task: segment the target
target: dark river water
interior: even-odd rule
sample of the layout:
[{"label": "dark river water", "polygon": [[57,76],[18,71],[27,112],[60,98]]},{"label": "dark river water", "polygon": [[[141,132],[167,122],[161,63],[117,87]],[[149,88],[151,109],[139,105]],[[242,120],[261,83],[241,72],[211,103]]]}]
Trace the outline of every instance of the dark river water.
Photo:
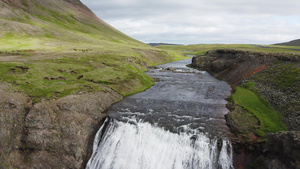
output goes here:
[{"label": "dark river water", "polygon": [[191,59],[179,61],[158,66],[158,69],[151,69],[146,73],[156,80],[155,86],[143,92],[127,97],[122,101],[114,105],[109,109],[107,118],[104,125],[99,129],[94,141],[93,154],[87,165],[87,169],[220,169],[229,169],[233,168],[232,161],[232,148],[229,138],[231,134],[226,124],[224,116],[228,111],[225,106],[227,102],[224,99],[230,95],[231,88],[226,82],[218,80],[213,77],[206,72],[186,67],[186,65],[191,63]]}]

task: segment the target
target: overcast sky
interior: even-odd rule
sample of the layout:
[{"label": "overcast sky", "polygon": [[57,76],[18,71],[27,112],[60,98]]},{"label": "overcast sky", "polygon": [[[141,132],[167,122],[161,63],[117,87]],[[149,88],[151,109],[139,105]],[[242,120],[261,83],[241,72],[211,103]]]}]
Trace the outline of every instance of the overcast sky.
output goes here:
[{"label": "overcast sky", "polygon": [[154,42],[160,42],[182,44],[228,43],[257,44],[270,44],[288,41],[296,39],[300,39],[300,0],[270,0],[266,1],[262,0],[80,0],[86,5],[100,18],[117,29],[130,36],[145,43]]}]

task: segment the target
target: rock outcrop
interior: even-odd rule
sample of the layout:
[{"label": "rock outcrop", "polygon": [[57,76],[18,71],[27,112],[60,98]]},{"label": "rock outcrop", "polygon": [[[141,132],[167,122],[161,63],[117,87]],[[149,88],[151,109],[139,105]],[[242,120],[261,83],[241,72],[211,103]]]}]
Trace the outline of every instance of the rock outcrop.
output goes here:
[{"label": "rock outcrop", "polygon": [[8,92],[10,86],[1,84],[0,87],[0,168],[5,168],[9,166],[8,161],[8,157],[13,150],[14,149],[19,149],[21,146],[22,135],[24,127],[24,119],[26,115],[29,111],[31,106],[31,102],[30,98],[25,95],[21,93],[13,92]]},{"label": "rock outcrop", "polygon": [[300,62],[300,57],[297,55],[286,56],[281,54],[259,53],[247,51],[229,50],[211,50],[213,51],[208,51],[206,55],[202,56],[197,56],[193,58],[192,62],[192,66],[208,71],[212,73],[217,77],[225,80],[233,86],[239,85],[242,81],[251,76],[267,68],[270,64],[275,63],[280,61],[289,62]]},{"label": "rock outcrop", "polygon": [[300,131],[285,131],[284,132],[280,132],[268,135],[268,142],[264,144],[265,143],[247,144],[242,144],[242,143],[234,145],[235,151],[234,161],[234,165],[236,169],[300,169]]},{"label": "rock outcrop", "polygon": [[264,153],[264,157],[262,159],[263,165],[268,168],[277,169],[294,169],[292,168],[299,169],[300,167],[300,132],[298,131],[290,131],[288,132],[280,132],[273,134],[269,134],[268,137],[268,141],[265,147]]},{"label": "rock outcrop", "polygon": [[0,136],[0,153],[1,159],[0,164],[1,168],[83,168],[92,152],[92,144],[93,138],[100,125],[105,115],[102,113],[114,103],[123,99],[123,96],[108,88],[104,91],[79,95],[71,95],[55,100],[45,100],[35,104],[32,103],[29,97],[21,93],[7,91],[8,85],[0,85],[0,125],[1,129]]}]

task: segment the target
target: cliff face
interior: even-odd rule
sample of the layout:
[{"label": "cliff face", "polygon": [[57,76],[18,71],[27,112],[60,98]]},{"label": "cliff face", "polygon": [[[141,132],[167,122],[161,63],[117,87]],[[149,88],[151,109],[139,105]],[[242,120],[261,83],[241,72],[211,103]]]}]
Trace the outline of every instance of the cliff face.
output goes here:
[{"label": "cliff face", "polygon": [[213,51],[209,51],[205,56],[197,56],[193,58],[192,66],[211,72],[215,77],[226,80],[233,88],[247,82],[256,82],[256,88],[261,93],[263,97],[269,101],[274,108],[278,110],[284,117],[284,122],[290,131],[291,130],[300,131],[300,106],[300,92],[298,88],[300,85],[299,72],[300,74],[300,56],[296,55],[292,55],[288,56],[284,54],[278,54],[258,53],[245,51],[227,50],[217,50]]},{"label": "cliff face", "polygon": [[115,102],[119,101],[124,97],[108,88],[105,91],[87,94],[77,95],[70,95],[57,100],[44,101],[34,104],[31,101],[25,94],[8,91],[8,85],[1,85],[0,88],[0,131],[0,153],[1,159],[0,164],[1,168],[83,168],[92,152],[92,143],[94,135],[101,124],[102,119],[105,115],[101,113]]},{"label": "cliff face", "polygon": [[22,135],[24,127],[24,118],[28,112],[28,111],[31,106],[31,100],[25,95],[21,93],[14,93],[5,91],[10,87],[6,85],[0,85],[0,168],[5,168],[3,167],[9,166],[7,161],[9,155],[13,149],[18,149],[21,145]]},{"label": "cliff face", "polygon": [[[292,54],[278,54],[260,53],[244,51],[228,50],[213,50],[202,56],[197,56],[193,58],[192,66],[205,70],[211,73],[216,77],[225,80],[234,88],[250,83],[255,84],[253,90],[261,96],[263,100],[267,100],[269,104],[282,114],[284,124],[288,127],[288,132],[273,133],[268,134],[266,143],[260,143],[256,142],[257,138],[254,131],[261,126],[261,120],[241,106],[229,100],[231,112],[226,117],[228,125],[239,138],[249,135],[248,140],[240,141],[234,141],[234,145],[236,154],[235,159],[236,159],[235,168],[249,168],[250,162],[254,168],[299,168],[300,158],[299,159],[300,142],[299,138],[300,128],[300,92],[298,87],[300,86],[300,56]],[[247,123],[253,122],[252,126]]]},{"label": "cliff face", "polygon": [[[275,134],[271,134],[268,136],[268,140],[269,140],[265,147],[265,153],[268,154],[265,158],[265,164],[263,164],[269,168],[276,169],[290,169],[294,168],[296,169],[300,168],[300,132],[294,131],[290,131],[288,132],[280,132]],[[283,159],[281,160],[273,160],[277,158],[278,159]]]}]

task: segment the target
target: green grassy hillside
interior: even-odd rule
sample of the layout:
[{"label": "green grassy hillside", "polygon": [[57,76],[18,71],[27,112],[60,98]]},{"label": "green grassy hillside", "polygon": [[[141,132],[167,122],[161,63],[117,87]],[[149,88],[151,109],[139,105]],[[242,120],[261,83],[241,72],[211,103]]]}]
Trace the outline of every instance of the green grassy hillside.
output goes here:
[{"label": "green grassy hillside", "polygon": [[300,46],[300,39],[296,39],[298,40],[293,40],[288,42],[275,44],[275,45],[286,46]]},{"label": "green grassy hillside", "polygon": [[104,90],[104,86],[108,86],[122,94],[127,95],[144,90],[154,84],[152,79],[143,73],[150,66],[172,61],[182,59],[182,55],[175,52],[153,48],[130,37],[115,29],[100,19],[90,10],[78,0],[1,0],[0,5],[0,79],[3,83],[10,83],[14,86],[13,90],[24,91],[36,101],[43,99],[50,99],[62,97],[66,95]]},{"label": "green grassy hillside", "polygon": [[104,22],[78,0],[69,1],[65,0],[58,0],[48,1],[44,0],[40,1],[36,0],[6,0],[4,1],[0,1],[0,16],[1,48],[4,50],[10,50],[16,48],[21,49],[30,47],[33,49],[46,49],[58,47],[61,49],[63,47],[67,48],[75,44],[87,44],[116,43],[114,42],[134,45],[143,45],[143,44],[131,38],[115,29]]}]

